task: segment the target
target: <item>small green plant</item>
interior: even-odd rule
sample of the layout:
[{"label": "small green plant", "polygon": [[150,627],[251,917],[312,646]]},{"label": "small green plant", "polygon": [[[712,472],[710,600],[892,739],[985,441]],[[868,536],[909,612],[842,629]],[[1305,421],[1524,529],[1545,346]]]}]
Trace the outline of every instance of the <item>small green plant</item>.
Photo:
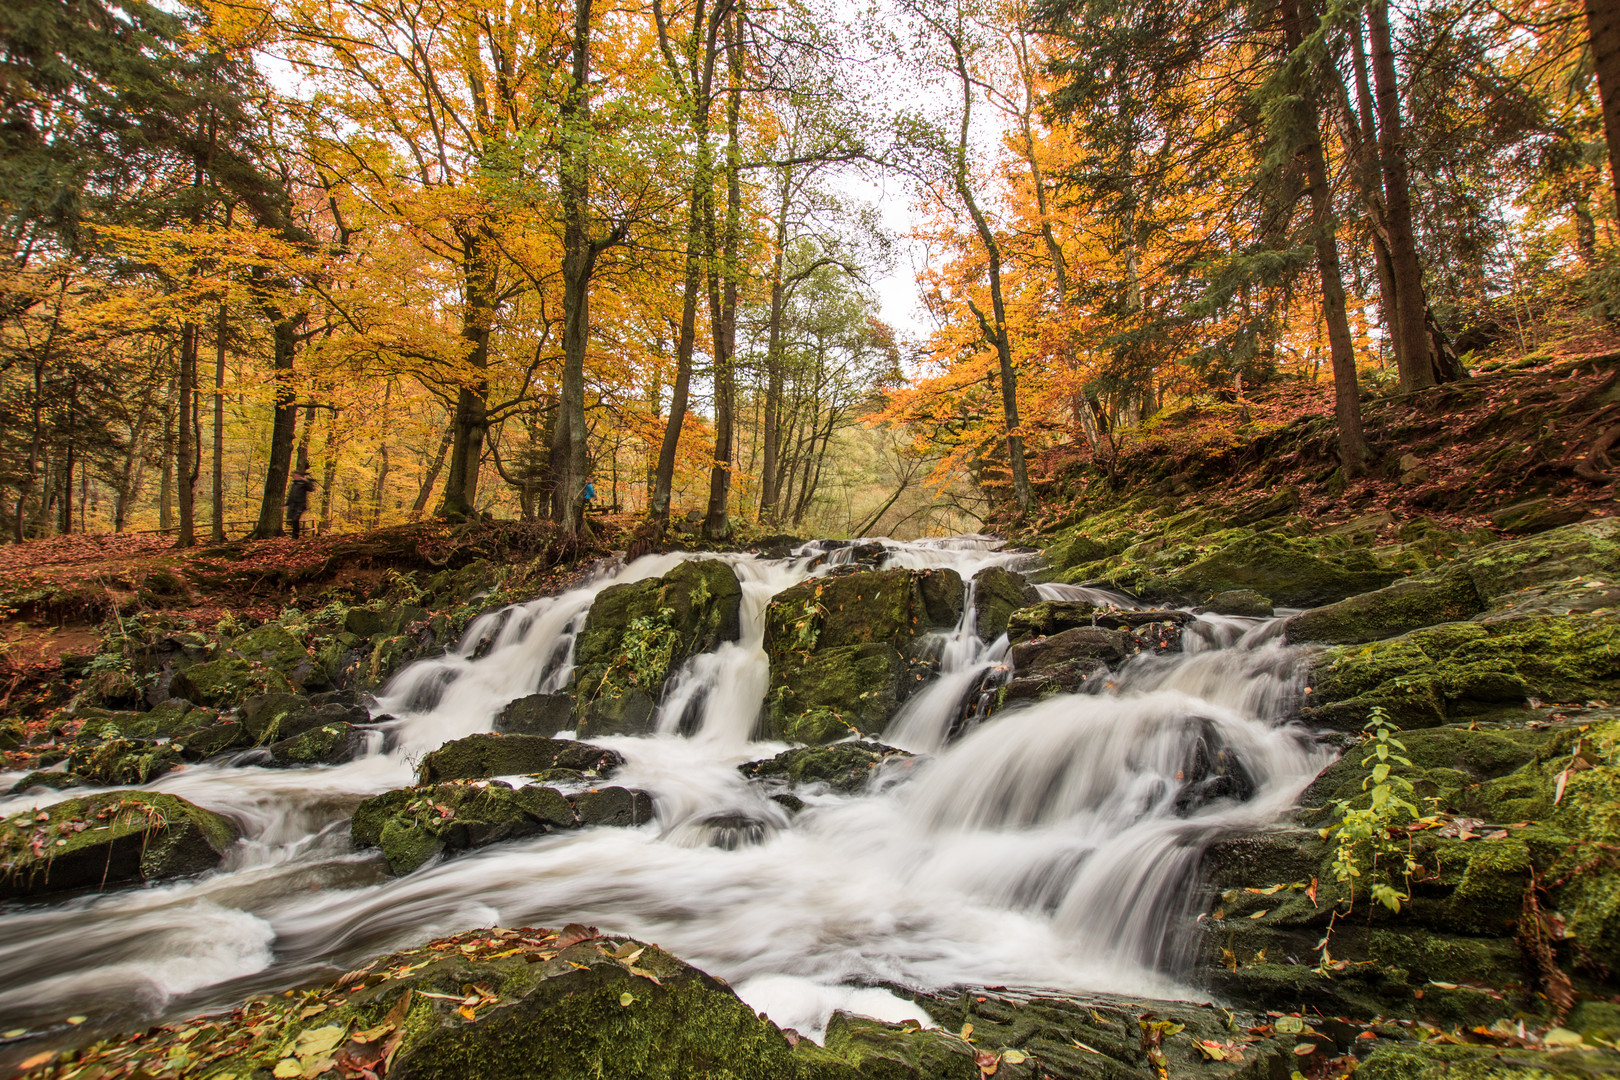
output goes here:
[{"label": "small green plant", "polygon": [[611,683],[620,693],[632,687],[638,688],[651,695],[656,693],[668,670],[681,636],[675,628],[676,610],[665,606],[652,615],[641,616],[630,621],[621,640],[621,650],[603,680],[604,689]]},{"label": "small green plant", "polygon": [[[1394,770],[1396,766],[1411,767],[1404,744],[1395,736],[1399,729],[1382,707],[1373,707],[1366,725],[1367,739],[1363,745],[1371,749],[1360,761],[1366,772],[1361,789],[1369,794],[1368,806],[1356,808],[1349,799],[1337,800],[1334,805],[1339,820],[1321,830],[1323,840],[1336,839],[1332,868],[1336,879],[1347,888],[1345,914],[1353,907],[1363,866],[1367,867],[1367,891],[1373,900],[1398,913],[1410,897],[1410,876],[1417,869],[1405,827],[1423,819],[1412,783]],[[1320,970],[1325,970],[1331,959],[1328,948],[1333,921],[1320,943]],[[1401,887],[1397,887],[1391,865],[1399,866]],[[1336,920],[1341,911],[1336,909],[1331,919]]]},{"label": "small green plant", "polygon": [[818,641],[821,627],[821,617],[825,610],[817,600],[811,599],[804,603],[801,611],[791,625],[793,635],[789,643],[789,651],[807,653],[815,649]]}]

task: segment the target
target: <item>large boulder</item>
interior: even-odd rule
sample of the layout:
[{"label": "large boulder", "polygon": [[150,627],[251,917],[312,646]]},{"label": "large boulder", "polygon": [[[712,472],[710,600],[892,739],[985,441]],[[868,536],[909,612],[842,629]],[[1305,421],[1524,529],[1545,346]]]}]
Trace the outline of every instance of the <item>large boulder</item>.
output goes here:
[{"label": "large boulder", "polygon": [[[1270,1021],[1206,1005],[1088,995],[1004,995],[986,988],[946,995],[915,995],[916,1019],[895,1023],[835,1011],[819,1045],[759,1015],[726,985],[654,946],[572,924],[562,929],[480,929],[372,960],[355,971],[292,995],[255,999],[233,1010],[152,1028],[136,1037],[105,1039],[74,1053],[72,1067],[87,1075],[172,1075],[176,1061],[197,1077],[387,1076],[392,1080],[529,1080],[985,1080],[1113,1078],[1127,1080],[1196,1075],[1207,1080],[1254,1080],[1326,1063],[1328,1053],[1341,1053],[1364,1027],[1340,1024],[1332,1037],[1270,1031]],[[1320,1041],[1321,1056],[1301,1057],[1300,1042]],[[52,1063],[27,1076],[35,1080],[61,1073]]]},{"label": "large boulder", "polygon": [[381,847],[391,873],[403,876],[439,854],[450,854],[559,829],[572,829],[578,822],[569,800],[552,788],[534,785],[517,788],[501,781],[459,781],[395,790],[363,801],[356,809],[351,822],[351,837],[357,848]]},{"label": "large boulder", "polygon": [[689,657],[740,637],[741,587],[730,565],[714,560],[691,560],[658,578],[611,586],[597,595],[575,645],[575,727],[582,738],[607,734],[650,732],[655,709],[667,679]]},{"label": "large boulder", "polygon": [[1262,532],[1232,540],[1189,565],[1169,572],[1154,590],[1194,603],[1202,603],[1223,592],[1249,590],[1270,598],[1276,604],[1299,607],[1315,607],[1387,585],[1402,575],[1381,565],[1361,548],[1331,549],[1322,541],[1286,537]]},{"label": "large boulder", "polygon": [[1402,581],[1384,588],[1350,598],[1294,616],[1284,623],[1285,640],[1290,643],[1358,644],[1395,637],[1416,629],[1469,619],[1487,607],[1468,571],[1457,567],[1438,574]]},{"label": "large boulder", "polygon": [[1086,625],[1071,628],[1047,637],[1032,639],[1013,646],[1010,656],[1014,676],[1002,690],[1002,702],[1037,698],[1058,692],[1074,692],[1093,679],[1106,676],[1110,664],[1116,664],[1130,655],[1131,639],[1129,634],[1122,630]]},{"label": "large boulder", "polygon": [[108,792],[60,802],[38,811],[25,811],[0,821],[0,899],[27,898],[70,889],[105,888],[202,872],[217,866],[238,834],[229,820],[172,795],[150,792]]},{"label": "large boulder", "polygon": [[1403,727],[1432,727],[1454,718],[1518,711],[1530,697],[1558,703],[1611,698],[1620,687],[1620,615],[1608,614],[1541,616],[1489,622],[1447,623],[1368,644],[1327,649],[1312,662],[1309,702],[1301,717],[1311,725],[1359,732],[1374,706],[1382,707]]},{"label": "large boulder", "polygon": [[282,672],[260,666],[240,657],[228,656],[195,665],[174,673],[168,690],[171,695],[183,697],[203,705],[224,708],[234,706],[246,698],[258,694],[291,692],[294,686]]},{"label": "large boulder", "polygon": [[419,767],[419,783],[426,784],[462,779],[486,779],[491,777],[525,775],[552,769],[568,769],[608,776],[625,762],[623,756],[614,751],[575,740],[560,740],[528,735],[502,735],[490,733],[473,735],[447,743],[424,757]]},{"label": "large boulder", "polygon": [[953,626],[953,609],[940,601],[953,585],[960,595],[960,579],[954,572],[891,569],[812,579],[779,593],[766,612],[765,649],[770,660],[771,682],[767,698],[767,729],[772,738],[816,744],[838,740],[852,733],[878,734],[920,680],[918,638],[930,631]]},{"label": "large boulder", "polygon": [[1008,619],[1016,611],[1038,601],[1040,596],[1021,574],[996,566],[991,566],[980,570],[973,578],[973,586],[975,609],[975,629],[981,640],[989,644],[1008,631]]},{"label": "large boulder", "polygon": [[67,770],[80,785],[113,786],[145,784],[180,766],[183,761],[177,747],[169,743],[115,738],[102,741],[75,744],[69,755]]}]

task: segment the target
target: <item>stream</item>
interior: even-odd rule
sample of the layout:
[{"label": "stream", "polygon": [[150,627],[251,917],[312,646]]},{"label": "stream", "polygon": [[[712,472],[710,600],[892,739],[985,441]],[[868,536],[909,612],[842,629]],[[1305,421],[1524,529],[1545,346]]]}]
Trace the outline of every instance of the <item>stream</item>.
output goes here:
[{"label": "stream", "polygon": [[[891,1020],[918,1017],[918,1007],[883,987],[1015,986],[1185,997],[1193,919],[1202,906],[1196,864],[1213,839],[1273,823],[1332,756],[1299,728],[1282,724],[1298,695],[1298,659],[1265,621],[1205,615],[1186,627],[1181,654],[1133,657],[1103,685],[978,717],[969,696],[1006,665],[1007,639],[986,645],[974,633],[971,575],[988,565],[1030,569],[1030,556],[1003,552],[987,537],[885,544],[884,567],[952,567],[968,582],[967,612],[954,630],[939,636],[940,673],[893,718],[882,740],[919,756],[887,766],[863,794],[805,794],[806,808],[793,817],[736,768],[788,748],[752,739],[770,676],[762,642],[769,597],[848,556],[810,544],[789,560],[743,555],[649,555],[568,592],[480,616],[454,651],[404,667],[378,695],[370,753],[346,765],[286,770],[236,761],[187,766],[148,785],[232,818],[243,834],[218,872],[160,885],[0,909],[0,1030],[48,1027],[78,1013],[97,1030],[127,1029],[323,979],[378,954],[475,927],[586,924],[653,942],[729,984],[779,1025],[816,1036],[835,1008]],[[612,782],[651,793],[657,820],[635,829],[595,828],[497,844],[391,879],[376,852],[351,849],[347,819],[361,798],[411,784],[420,757],[447,741],[489,729],[506,702],[568,684],[576,635],[597,592],[611,584],[660,575],[690,557],[725,559],[744,585],[742,639],[691,659],[671,680],[652,736],[596,738],[628,759]],[[1253,777],[1254,796],[1177,809],[1188,754],[1212,729]],[[752,819],[759,842],[720,844],[715,817]],[[5,815],[87,791],[0,798]],[[1044,584],[1042,596],[1128,602],[1124,597]]]}]

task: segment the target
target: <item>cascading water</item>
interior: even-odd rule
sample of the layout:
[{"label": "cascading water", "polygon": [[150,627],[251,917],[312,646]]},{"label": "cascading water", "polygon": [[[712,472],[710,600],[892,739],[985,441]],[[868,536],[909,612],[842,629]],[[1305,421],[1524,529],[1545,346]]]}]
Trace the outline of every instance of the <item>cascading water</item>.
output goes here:
[{"label": "cascading water", "polygon": [[[1004,710],[948,742],[967,694],[1004,661],[1006,643],[977,639],[971,592],[961,622],[937,641],[940,674],[893,719],[884,740],[930,756],[912,759],[901,779],[852,796],[800,790],[807,807],[793,817],[736,768],[786,748],[752,740],[770,674],[761,642],[770,595],[839,564],[813,546],[786,560],[717,555],[734,565],[744,590],[742,638],[691,660],[669,681],[653,736],[598,738],[628,760],[613,782],[651,792],[658,820],[639,829],[588,829],[496,845],[389,879],[375,854],[351,850],[346,822],[359,798],[409,784],[420,755],[451,739],[490,729],[505,703],[567,686],[575,638],[597,592],[611,584],[667,573],[683,555],[648,556],[564,594],[479,618],[455,651],[408,666],[381,693],[373,715],[388,715],[371,754],[345,765],[304,770],[206,764],[171,773],[150,785],[234,818],[244,834],[218,872],[159,886],[0,910],[0,1028],[31,1027],[80,1012],[118,1028],[297,984],[383,951],[474,926],[589,923],[652,941],[728,981],[781,1025],[816,1032],[835,1007],[898,1020],[918,1011],[874,984],[933,986],[1005,984],[1176,996],[1198,855],[1213,838],[1273,821],[1328,759],[1303,733],[1278,725],[1295,691],[1294,656],[1261,622],[1204,616],[1186,626],[1183,655],[1133,658],[1101,689]],[[859,559],[894,567],[955,569],[967,580],[985,566],[1028,567],[1030,557],[1003,552],[987,537],[860,548]],[[1245,800],[1189,783],[1190,770],[1214,753],[1240,763]],[[1127,598],[1046,584],[1042,596],[1124,605]],[[65,798],[54,792],[0,801],[6,814]]]}]

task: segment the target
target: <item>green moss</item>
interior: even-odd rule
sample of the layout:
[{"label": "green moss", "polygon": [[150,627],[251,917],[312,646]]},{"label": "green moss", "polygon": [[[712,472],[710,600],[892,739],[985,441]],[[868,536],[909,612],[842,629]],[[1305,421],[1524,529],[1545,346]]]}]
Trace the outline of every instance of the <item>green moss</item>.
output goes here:
[{"label": "green moss", "polygon": [[292,691],[292,684],[282,672],[236,657],[227,657],[193,665],[175,674],[170,688],[171,692],[199,704],[224,708],[234,706],[251,695]]},{"label": "green moss", "polygon": [[1600,1053],[1578,1050],[1551,1053],[1527,1049],[1447,1044],[1403,1044],[1376,1049],[1356,1070],[1358,1080],[1543,1080],[1592,1080],[1613,1075],[1620,1066],[1620,1055],[1605,1051]]},{"label": "green moss", "polygon": [[182,758],[174,746],[137,740],[114,738],[106,741],[75,745],[68,758],[68,771],[85,783],[100,786],[116,786],[144,784],[179,766]]},{"label": "green moss", "polygon": [[441,852],[450,854],[576,825],[575,815],[568,801],[553,789],[535,786],[515,788],[500,782],[482,783],[457,782],[397,790],[361,802],[351,821],[351,837],[357,847],[381,847],[393,875],[407,874]]},{"label": "green moss", "polygon": [[873,735],[881,732],[898,705],[902,680],[906,677],[906,664],[896,649],[885,641],[820,649],[805,658],[794,656],[791,663],[772,663],[772,688],[766,699],[769,737],[817,745],[841,739],[853,733]]},{"label": "green moss", "polygon": [[1315,609],[1287,620],[1284,637],[1291,643],[1359,644],[1394,637],[1412,630],[1470,618],[1486,608],[1470,576],[1459,568],[1436,575],[1430,580],[1412,579]]},{"label": "green moss", "polygon": [[1311,706],[1305,714],[1308,721],[1345,730],[1359,729],[1373,705],[1382,705],[1403,727],[1428,727],[1506,704],[1517,704],[1532,696],[1551,701],[1584,701],[1608,696],[1620,683],[1620,615],[1594,614],[1567,616],[1540,616],[1485,623],[1452,623],[1416,631],[1385,641],[1328,650],[1313,664]]},{"label": "green moss", "polygon": [[419,781],[425,784],[457,779],[476,779],[504,776],[526,775],[554,768],[577,769],[607,776],[624,763],[623,757],[616,752],[575,740],[557,740],[531,735],[480,733],[447,743],[424,757],[419,769]]},{"label": "green moss", "polygon": [[[24,897],[67,889],[110,886],[200,872],[218,864],[225,849],[236,839],[236,828],[226,819],[171,795],[149,792],[110,792],[60,802],[40,812],[27,811],[0,822],[0,898]],[[33,854],[35,840],[40,842],[41,854]]]},{"label": "green moss", "polygon": [[1023,576],[999,567],[986,567],[973,577],[976,620],[975,629],[981,640],[990,643],[1008,631],[1008,622],[1013,613],[1038,601],[1038,594],[1027,582]]},{"label": "green moss", "polygon": [[364,735],[348,723],[338,722],[310,729],[271,745],[270,751],[277,764],[285,765],[340,764],[351,760],[361,752],[364,746]]},{"label": "green moss", "polygon": [[823,746],[809,746],[786,751],[772,758],[740,765],[739,769],[746,777],[763,779],[776,778],[795,784],[824,784],[836,791],[853,792],[864,788],[878,766],[889,759],[910,757],[906,752],[873,742],[841,742]]},{"label": "green moss", "polygon": [[739,637],[741,587],[731,566],[715,560],[688,560],[660,578],[611,586],[598,594],[576,643],[575,719],[580,737],[604,734],[647,732],[665,681],[685,659]]}]

